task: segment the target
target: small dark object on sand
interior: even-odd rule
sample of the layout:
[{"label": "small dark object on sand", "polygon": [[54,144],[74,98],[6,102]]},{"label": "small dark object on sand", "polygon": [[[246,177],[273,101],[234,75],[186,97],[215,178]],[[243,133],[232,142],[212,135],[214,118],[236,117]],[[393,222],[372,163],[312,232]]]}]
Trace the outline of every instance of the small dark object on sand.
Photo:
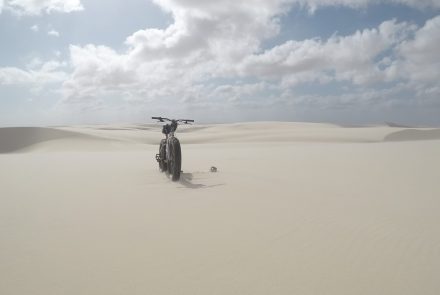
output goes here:
[{"label": "small dark object on sand", "polygon": [[217,173],[217,168],[213,166],[210,168],[210,171],[215,173],[216,171]]}]

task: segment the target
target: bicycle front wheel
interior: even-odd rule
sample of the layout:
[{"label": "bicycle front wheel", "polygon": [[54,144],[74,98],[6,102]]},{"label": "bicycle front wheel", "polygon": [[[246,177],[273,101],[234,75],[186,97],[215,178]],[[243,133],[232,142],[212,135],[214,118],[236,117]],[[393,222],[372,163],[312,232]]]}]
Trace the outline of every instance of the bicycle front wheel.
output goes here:
[{"label": "bicycle front wheel", "polygon": [[169,145],[170,149],[170,158],[168,164],[168,170],[171,176],[172,181],[177,181],[180,179],[181,167],[181,159],[182,161],[181,152],[181,148],[180,143],[178,139],[173,137]]}]

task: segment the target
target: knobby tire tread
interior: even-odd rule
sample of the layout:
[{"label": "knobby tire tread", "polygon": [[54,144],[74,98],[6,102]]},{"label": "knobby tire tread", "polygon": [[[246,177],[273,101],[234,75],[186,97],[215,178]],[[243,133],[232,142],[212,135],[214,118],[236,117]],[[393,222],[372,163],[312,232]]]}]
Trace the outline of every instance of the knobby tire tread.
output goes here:
[{"label": "knobby tire tread", "polygon": [[160,161],[159,162],[159,168],[161,172],[164,172],[168,170],[167,163],[165,162],[166,154],[166,141],[167,140],[163,139],[160,144],[159,151],[160,156],[162,160]]},{"label": "knobby tire tread", "polygon": [[181,152],[181,148],[179,140],[177,138],[173,138],[171,144],[172,161],[169,164],[169,171],[171,175],[172,181],[177,181],[180,179],[181,167],[181,159],[182,161]]}]

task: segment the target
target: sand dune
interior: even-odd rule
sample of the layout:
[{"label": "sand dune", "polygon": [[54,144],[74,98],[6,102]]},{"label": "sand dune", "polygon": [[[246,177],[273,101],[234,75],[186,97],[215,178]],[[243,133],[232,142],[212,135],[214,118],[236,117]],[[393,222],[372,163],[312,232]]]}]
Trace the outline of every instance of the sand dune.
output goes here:
[{"label": "sand dune", "polygon": [[[382,126],[347,128],[326,124],[264,122],[235,124],[182,126],[178,135],[182,143],[183,171],[181,180],[175,183],[159,171],[154,158],[161,135],[159,125],[88,126],[41,128],[0,128],[0,294],[314,294],[437,294],[440,287],[437,277],[440,272],[440,214],[440,187],[437,182],[440,171],[440,142],[437,130]],[[218,173],[209,173],[210,166],[218,167]]]},{"label": "sand dune", "polygon": [[[306,142],[361,143],[389,141],[433,140],[440,139],[440,129],[416,129],[390,128],[386,126],[366,127],[358,128],[350,127],[346,128],[328,124],[272,122],[265,122],[261,123],[245,123],[197,126],[181,126],[178,133],[182,135],[181,142],[187,144],[222,143],[261,142]],[[106,126],[56,127],[51,128],[31,127],[0,128],[0,153],[23,152],[30,152],[43,149],[76,150],[90,149],[94,150],[107,149],[130,149],[145,144],[156,145],[160,136],[161,126],[156,124],[149,124],[145,125]]]},{"label": "sand dune", "polygon": [[418,130],[420,129],[405,129],[388,134],[385,138],[386,141],[405,141],[426,140],[440,140],[440,129]]},{"label": "sand dune", "polygon": [[8,128],[0,128],[0,153],[23,152],[28,151],[33,146],[51,141],[72,141],[87,142],[87,143],[100,141],[104,141],[107,139],[78,132],[52,128],[30,127],[12,127]]}]

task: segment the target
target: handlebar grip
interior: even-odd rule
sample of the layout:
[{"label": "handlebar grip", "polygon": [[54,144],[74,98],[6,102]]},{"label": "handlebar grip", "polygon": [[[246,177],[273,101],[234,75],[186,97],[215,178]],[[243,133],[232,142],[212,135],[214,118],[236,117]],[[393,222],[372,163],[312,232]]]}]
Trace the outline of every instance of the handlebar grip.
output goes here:
[{"label": "handlebar grip", "polygon": [[156,120],[160,120],[162,118],[160,117],[152,117],[152,119]]}]

